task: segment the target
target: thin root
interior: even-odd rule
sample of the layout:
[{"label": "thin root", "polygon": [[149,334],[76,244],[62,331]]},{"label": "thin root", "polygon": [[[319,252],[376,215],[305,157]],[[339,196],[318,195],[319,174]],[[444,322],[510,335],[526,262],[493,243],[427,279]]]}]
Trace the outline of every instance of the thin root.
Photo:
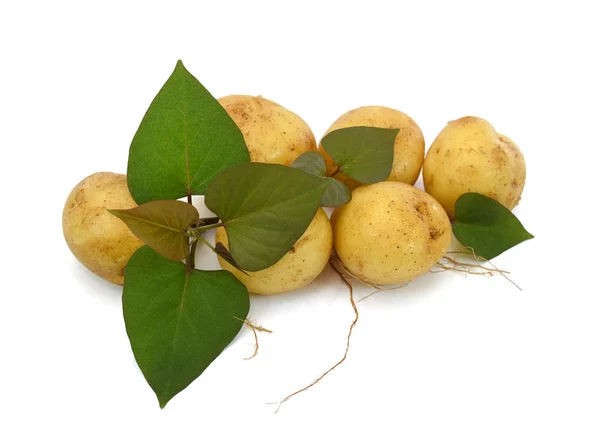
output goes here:
[{"label": "thin root", "polygon": [[[460,262],[455,259],[451,258],[447,256],[442,257],[447,260],[453,264],[457,266],[473,267],[475,265],[468,263],[464,262]],[[478,267],[483,270],[486,271],[493,273],[495,272],[500,273],[510,274],[510,272],[508,271],[501,270],[497,268],[490,268],[486,267],[479,263],[478,263],[477,267]]]},{"label": "thin root", "polygon": [[389,287],[378,286],[380,288],[376,290],[359,299],[357,302],[359,303],[368,298],[372,296],[381,292],[386,292],[396,290],[407,286],[410,282],[411,281]]},{"label": "thin root", "polygon": [[253,333],[255,340],[255,345],[254,350],[252,355],[248,357],[245,357],[244,360],[248,360],[252,359],[258,354],[259,346],[258,338],[257,334],[257,330],[252,326],[248,325],[251,329]]},{"label": "thin root", "polygon": [[383,287],[377,284],[370,282],[366,281],[363,279],[353,274],[348,270],[340,259],[334,255],[332,255],[329,262],[334,270],[340,275],[339,269],[334,266],[333,260],[343,272],[345,274],[355,279],[360,282],[364,285],[370,288],[380,291],[386,291]]},{"label": "thin root", "polygon": [[272,333],[272,330],[267,329],[259,325],[256,325],[247,319],[243,320],[236,317],[236,318],[244,323],[248,327],[252,330],[255,339],[254,350],[252,355],[248,357],[244,358],[244,360],[249,360],[254,358],[258,354],[259,346],[258,337],[257,332],[261,332]]},{"label": "thin root", "polygon": [[[431,273],[437,273],[447,271],[453,271],[473,275],[478,275],[492,277],[496,274],[499,274],[520,290],[523,291],[516,283],[507,276],[510,272],[497,268],[493,263],[482,257],[477,255],[472,247],[466,247],[467,251],[453,251],[447,252],[445,256],[435,265],[442,269],[440,270],[429,269]],[[457,257],[461,255],[467,255],[473,258],[476,264],[458,261]],[[493,267],[491,268],[487,267],[482,264],[487,262]],[[475,268],[479,269],[478,271],[473,269]],[[450,257],[450,255],[454,255],[454,257]]]},{"label": "thin root", "polygon": [[[494,275],[491,271],[474,271],[471,269],[466,268],[462,268],[455,266],[448,266],[441,262],[437,262],[436,266],[443,269],[441,270],[429,270],[433,273],[439,273],[445,271],[453,271],[467,274],[476,275],[481,275],[491,277]],[[454,262],[450,261],[450,263],[456,265]],[[472,268],[476,265],[471,265]]]},{"label": "thin root", "polygon": [[347,338],[345,351],[343,356],[339,361],[311,383],[303,388],[292,393],[278,403],[269,403],[272,404],[279,404],[275,412],[278,412],[282,404],[288,401],[294,396],[307,390],[312,387],[320,381],[327,375],[340,365],[346,360],[350,346],[350,339],[354,328],[358,321],[359,315],[356,304],[354,300],[352,284],[345,278],[343,274],[335,265],[330,259],[330,263],[332,267],[349,290],[350,302],[352,306],[355,316],[350,326]]}]

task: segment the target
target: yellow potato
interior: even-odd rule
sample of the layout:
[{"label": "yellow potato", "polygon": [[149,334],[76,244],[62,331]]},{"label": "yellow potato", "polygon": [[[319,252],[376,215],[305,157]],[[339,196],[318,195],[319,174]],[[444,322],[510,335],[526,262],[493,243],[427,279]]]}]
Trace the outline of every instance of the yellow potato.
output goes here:
[{"label": "yellow potato", "polygon": [[137,206],[129,191],[125,175],[106,172],[100,172],[89,176],[79,183],[72,191],[68,197],[64,207],[62,220],[64,237],[70,249],[77,259],[91,271],[99,276],[116,284],[124,284],[124,269],[130,257],[143,243],[135,236],[121,220],[109,213],[106,209],[129,209]]},{"label": "yellow potato", "polygon": [[[400,130],[395,140],[393,166],[388,180],[401,182],[413,185],[418,178],[423,162],[425,150],[425,144],[423,135],[417,123],[407,115],[397,110],[381,106],[366,106],[351,110],[343,115],[334,122],[327,131],[326,135],[332,131],[347,127],[364,126],[384,128],[396,128]],[[325,158],[328,174],[331,175],[337,168],[336,162],[323,150],[322,143],[318,149]],[[346,184],[349,188],[353,189],[361,185],[361,183],[341,173],[334,177]]]},{"label": "yellow potato", "polygon": [[444,255],[452,239],[452,231],[450,222],[442,206],[424,191],[403,183],[387,181],[369,185],[362,186],[354,190],[352,200],[347,204],[335,210],[332,216],[335,251],[348,271],[358,278],[367,282],[381,285],[392,284],[400,284],[411,280],[425,273]]},{"label": "yellow potato", "polygon": [[[283,293],[304,287],[313,281],[321,273],[328,263],[332,248],[332,232],[331,225],[326,213],[320,208],[308,228],[290,251],[285,256],[272,266],[257,272],[249,272],[245,275],[225,261],[221,257],[217,257],[222,268],[230,271],[253,293],[267,295]],[[216,230],[216,241],[228,247],[228,242],[225,229],[221,227]]]},{"label": "yellow potato", "polygon": [[427,153],[424,164],[423,175],[425,190],[439,201],[452,219],[454,215],[456,200],[466,192],[476,192],[491,197],[510,209],[514,208],[518,203],[525,185],[526,169],[524,157],[516,144],[509,138],[496,132],[490,123],[483,119],[469,116],[448,123],[436,138]]},{"label": "yellow potato", "polygon": [[316,150],[316,143],[314,135],[308,125],[297,115],[276,103],[260,96],[236,95],[230,95],[219,99],[220,103],[241,130],[250,154],[251,161],[265,163],[289,165],[302,153]]}]

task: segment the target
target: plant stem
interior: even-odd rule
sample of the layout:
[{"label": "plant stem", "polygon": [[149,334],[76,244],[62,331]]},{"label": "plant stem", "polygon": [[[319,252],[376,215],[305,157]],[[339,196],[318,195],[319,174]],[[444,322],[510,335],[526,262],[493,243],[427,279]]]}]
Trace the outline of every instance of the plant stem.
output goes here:
[{"label": "plant stem", "polygon": [[195,257],[198,240],[199,239],[195,239],[191,244],[191,246],[188,253],[188,257],[187,261],[188,269],[189,273],[195,269]]},{"label": "plant stem", "polygon": [[328,176],[331,177],[336,177],[334,176],[341,172],[341,168],[338,167],[331,175]]},{"label": "plant stem", "polygon": [[192,203],[192,196],[189,192],[187,195],[187,203],[191,205]]},{"label": "plant stem", "polygon": [[216,253],[216,249],[212,244],[202,237],[198,237],[195,242],[200,241],[207,246],[214,252]]},{"label": "plant stem", "polygon": [[220,223],[210,224],[211,225],[200,226],[196,228],[202,232],[212,229],[218,228],[219,227],[224,226],[223,222],[218,222]]},{"label": "plant stem", "polygon": [[208,230],[220,227],[225,225],[221,222],[213,224],[209,225],[201,226],[196,226],[188,228],[185,232],[186,236],[187,236],[192,239],[195,239],[199,237],[204,232]]}]

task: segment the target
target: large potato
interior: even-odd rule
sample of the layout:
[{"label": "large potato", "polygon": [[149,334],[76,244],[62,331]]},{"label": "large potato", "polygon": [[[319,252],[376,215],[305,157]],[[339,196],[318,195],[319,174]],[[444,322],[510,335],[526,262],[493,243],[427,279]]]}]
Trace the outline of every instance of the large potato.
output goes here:
[{"label": "large potato", "polygon": [[526,169],[524,157],[516,144],[509,138],[496,132],[490,123],[483,119],[475,117],[465,117],[449,122],[432,143],[424,162],[423,175],[425,190],[439,201],[452,219],[455,211],[455,201],[463,194],[469,192],[477,192],[494,199],[510,209],[514,208],[518,203],[525,185]]},{"label": "large potato", "polygon": [[316,143],[314,135],[308,125],[297,115],[276,103],[260,96],[236,95],[230,95],[219,99],[220,103],[241,130],[250,154],[251,161],[265,163],[289,165],[302,153],[316,150]]},{"label": "large potato", "polygon": [[370,185],[362,186],[354,190],[352,200],[347,204],[335,210],[332,216],[335,249],[346,269],[358,278],[371,283],[383,285],[390,284],[400,284],[411,280],[425,273],[444,255],[451,241],[452,233],[450,222],[442,206],[424,191],[403,183],[386,181]]},{"label": "large potato", "polygon": [[130,257],[143,243],[135,236],[121,220],[109,213],[106,209],[129,209],[137,206],[129,191],[125,175],[106,172],[100,172],[89,176],[79,183],[72,191],[68,197],[64,207],[62,220],[64,237],[71,251],[79,261],[91,271],[99,276],[116,284],[124,284],[124,269]]},{"label": "large potato", "polygon": [[[275,264],[265,269],[255,272],[249,272],[245,275],[225,261],[221,257],[217,258],[222,268],[230,271],[253,293],[267,295],[283,293],[304,287],[314,280],[321,273],[328,263],[332,248],[332,228],[326,213],[320,208],[308,228],[287,254]],[[228,247],[228,242],[225,229],[221,227],[216,230],[216,241]]]},{"label": "large potato", "polygon": [[[381,106],[366,106],[351,110],[340,117],[327,130],[326,134],[338,129],[359,126],[400,129],[395,140],[393,166],[388,180],[401,182],[413,185],[418,178],[423,162],[425,150],[425,144],[423,135],[417,123],[407,115],[397,110]],[[323,155],[325,159],[328,173],[330,176],[337,168],[336,162],[323,150],[322,143],[318,149]],[[353,189],[361,185],[361,183],[341,173],[336,175],[336,178],[345,183],[349,188]]]}]

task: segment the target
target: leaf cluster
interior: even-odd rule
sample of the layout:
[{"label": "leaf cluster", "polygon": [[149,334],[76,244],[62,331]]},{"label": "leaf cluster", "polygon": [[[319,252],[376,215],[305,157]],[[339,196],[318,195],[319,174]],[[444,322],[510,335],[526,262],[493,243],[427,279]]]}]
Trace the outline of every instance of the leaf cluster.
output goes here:
[{"label": "leaf cluster", "polygon": [[[161,407],[198,377],[233,339],[241,328],[249,310],[248,290],[234,275],[225,271],[202,271],[195,268],[195,250],[199,242],[209,245],[215,253],[243,272],[258,271],[273,265],[287,253],[308,227],[320,206],[339,206],[351,201],[351,190],[333,176],[339,172],[366,184],[384,181],[391,172],[394,153],[394,142],[399,130],[368,127],[354,127],[333,131],[321,140],[323,147],[340,168],[329,177],[323,157],[319,152],[304,153],[291,166],[251,163],[242,133],[218,102],[180,62],[150,105],[131,143],[127,174],[129,190],[139,206],[129,210],[111,210],[146,244],[133,255],[126,268],[123,301],[125,324],[135,358],[149,384],[156,394]],[[493,200],[474,194],[468,194],[457,201],[454,230],[458,239],[489,259],[530,236],[511,213]],[[229,251],[221,243],[213,247],[203,236],[205,231],[224,226],[229,242]],[[203,219],[191,203],[192,195],[205,195],[206,206],[217,215],[218,219]]]}]

